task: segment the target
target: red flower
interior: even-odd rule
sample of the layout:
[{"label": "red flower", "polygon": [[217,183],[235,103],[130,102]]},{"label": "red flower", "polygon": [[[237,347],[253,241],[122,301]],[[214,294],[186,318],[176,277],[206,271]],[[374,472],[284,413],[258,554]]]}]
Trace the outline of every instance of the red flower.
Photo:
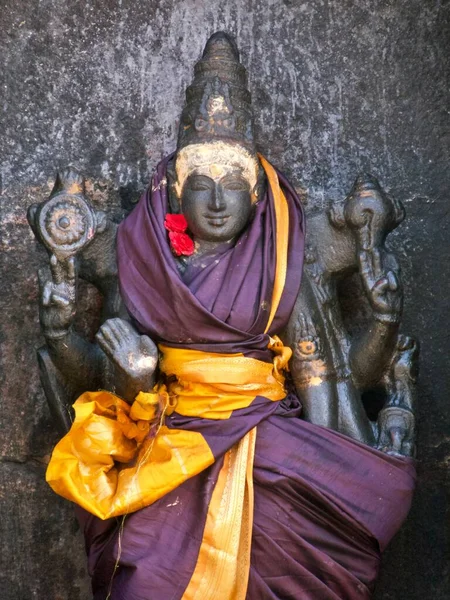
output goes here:
[{"label": "red flower", "polygon": [[185,232],[188,226],[187,222],[183,214],[172,214],[168,213],[165,217],[164,226],[170,232],[168,233],[172,251],[177,256],[183,255],[188,256],[193,254],[195,250],[195,246],[193,240]]},{"label": "red flower", "polygon": [[185,216],[182,214],[172,214],[168,213],[165,217],[164,225],[166,229],[170,232],[183,233],[187,230],[188,225]]},{"label": "red flower", "polygon": [[192,255],[195,250],[195,246],[193,240],[185,233],[175,232],[169,231],[169,237],[173,253],[177,256],[183,255],[188,256]]}]

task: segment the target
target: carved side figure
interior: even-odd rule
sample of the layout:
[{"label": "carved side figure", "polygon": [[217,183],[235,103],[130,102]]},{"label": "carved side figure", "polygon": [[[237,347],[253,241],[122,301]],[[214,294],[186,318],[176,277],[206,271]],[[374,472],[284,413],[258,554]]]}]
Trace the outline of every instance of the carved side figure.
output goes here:
[{"label": "carved side figure", "polygon": [[[304,217],[300,201],[287,179],[255,151],[250,94],[235,42],[225,33],[211,36],[186,95],[176,152],[159,163],[149,188],[134,211],[118,227],[104,214],[93,209],[86,197],[82,177],[70,168],[58,177],[49,200],[28,210],[29,223],[50,254],[49,268],[40,271],[40,321],[47,345],[38,352],[43,385],[51,408],[64,434],[54,451],[46,476],[54,491],[75,502],[86,541],[95,599],[156,599],[358,599],[371,597],[382,551],[407,515],[414,485],[414,390],[418,351],[416,341],[399,333],[403,296],[398,262],[385,246],[385,238],[404,218],[403,206],[386,195],[371,175],[360,175],[343,204],[309,219],[304,270]],[[78,277],[95,285],[104,297],[102,324],[92,344],[74,332]],[[357,278],[370,312],[360,333],[349,332],[341,309],[339,289],[350,277]],[[384,400],[375,420],[366,411],[362,395],[373,390]]]}]

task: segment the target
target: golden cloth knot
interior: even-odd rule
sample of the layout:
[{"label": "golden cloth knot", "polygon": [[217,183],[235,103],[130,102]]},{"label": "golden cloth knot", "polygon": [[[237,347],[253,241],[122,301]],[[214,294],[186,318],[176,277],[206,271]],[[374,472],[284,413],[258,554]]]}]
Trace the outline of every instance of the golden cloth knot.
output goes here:
[{"label": "golden cloth knot", "polygon": [[162,355],[160,366],[167,379],[166,385],[158,385],[150,392],[140,392],[131,406],[113,394],[104,390],[84,393],[74,404],[75,420],[70,431],[56,446],[47,470],[46,480],[56,492],[103,519],[135,511],[154,502],[189,478],[199,473],[214,462],[214,456],[205,438],[199,432],[170,428],[164,422],[164,417],[174,411],[183,416],[222,420],[229,419],[234,411],[249,407],[258,395],[273,401],[279,401],[285,397],[284,380],[281,370],[288,360],[288,353],[280,341],[274,338],[270,345],[275,352],[274,363],[268,363],[239,354],[215,354],[160,345]]},{"label": "golden cloth knot", "polygon": [[214,354],[195,350],[174,348],[163,345],[158,346],[162,354],[160,361],[161,370],[168,378],[168,393],[177,413],[186,416],[214,419],[228,419],[233,411],[248,407],[257,396],[263,396],[273,401],[277,401],[285,398],[284,379],[281,370],[286,366],[290,349],[284,347],[280,339],[276,338],[273,349],[276,354],[273,363],[268,363],[239,354]]}]

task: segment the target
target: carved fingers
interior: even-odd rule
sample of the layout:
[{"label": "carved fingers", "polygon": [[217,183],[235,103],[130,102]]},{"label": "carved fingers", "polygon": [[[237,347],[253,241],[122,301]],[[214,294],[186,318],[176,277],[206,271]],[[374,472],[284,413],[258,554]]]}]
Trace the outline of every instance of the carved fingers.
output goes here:
[{"label": "carved fingers", "polygon": [[75,261],[75,257],[71,256],[66,260],[58,260],[56,256],[52,254],[50,261],[50,267],[53,281],[56,285],[64,283],[74,283],[76,275]]},{"label": "carved fingers", "polygon": [[382,305],[386,304],[386,306],[388,305],[387,294],[389,292],[395,292],[399,289],[399,284],[396,275],[392,271],[388,271],[386,274],[376,281],[371,291],[375,301]]},{"label": "carved fingers", "polygon": [[158,355],[157,348],[151,339],[147,336],[141,336],[129,322],[118,318],[114,318],[107,321],[102,325],[96,335],[96,340],[99,346],[113,363],[129,376],[133,378],[140,378],[153,374],[156,367]]},{"label": "carved fingers", "polygon": [[360,271],[364,284],[370,292],[378,280],[382,277],[381,258],[378,249],[372,250],[362,250],[359,255]]},{"label": "carved fingers", "polygon": [[51,279],[49,279],[46,270],[40,269],[38,273],[39,281],[41,288],[41,301],[44,306],[49,306],[52,304],[56,306],[66,307],[75,302],[76,292],[76,270],[74,257],[70,257],[65,261],[58,261],[55,255],[51,255],[50,264]]},{"label": "carved fingers", "polygon": [[412,412],[408,410],[397,407],[390,406],[382,410],[378,418],[379,435],[377,448],[387,454],[405,456],[412,456],[414,452],[415,420]]},{"label": "carved fingers", "polygon": [[137,348],[139,335],[136,331],[131,332],[130,330],[131,326],[127,327],[122,319],[116,318],[107,320],[100,328],[96,335],[97,342],[108,357],[113,360],[118,357],[117,355],[124,349],[131,348],[134,344]]},{"label": "carved fingers", "polygon": [[76,312],[76,267],[74,257],[69,258],[65,261],[58,261],[53,254],[50,261],[50,272],[47,268],[43,268],[38,271],[38,275],[40,294],[40,320],[44,335],[50,338],[55,337],[60,337],[66,334],[72,323]]},{"label": "carved fingers", "polygon": [[374,215],[372,211],[366,210],[362,212],[363,225],[358,229],[356,229],[357,234],[359,237],[359,241],[360,245],[364,250],[369,249],[373,247],[373,226],[372,224]]},{"label": "carved fingers", "polygon": [[315,338],[317,334],[315,326],[310,316],[302,312],[299,316],[299,320],[298,325],[301,339],[311,339]]},{"label": "carved fingers", "polygon": [[[370,250],[362,250],[359,254],[360,273],[364,288],[376,316],[382,320],[393,321],[397,321],[400,317],[402,306],[403,295],[399,275],[399,271],[395,272],[393,268],[385,268],[383,264],[382,254],[378,248],[374,248]],[[386,260],[390,267],[395,266],[392,261]]]}]

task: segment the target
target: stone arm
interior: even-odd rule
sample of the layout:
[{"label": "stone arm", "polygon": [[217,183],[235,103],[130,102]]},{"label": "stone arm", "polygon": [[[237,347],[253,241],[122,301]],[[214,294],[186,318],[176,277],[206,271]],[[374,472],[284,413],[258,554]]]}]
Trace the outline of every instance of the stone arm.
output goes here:
[{"label": "stone arm", "polygon": [[289,346],[292,351],[292,357],[289,364],[290,375],[298,396],[302,404],[302,415],[304,419],[313,423],[334,429],[338,429],[338,404],[336,395],[333,388],[333,381],[334,370],[330,363],[328,350],[320,336],[323,331],[323,323],[318,313],[314,308],[314,298],[309,278],[304,276],[298,297],[287,327],[281,336],[285,345]]},{"label": "stone arm", "polygon": [[[291,347],[293,354],[290,364],[290,374],[303,408],[303,418],[313,423],[336,430],[370,446],[376,446],[389,454],[410,456],[414,450],[415,425],[414,418],[418,347],[416,342],[409,337],[398,335],[398,315],[392,312],[382,314],[374,313],[381,320],[369,323],[366,330],[350,345],[340,331],[340,322],[336,299],[322,289],[306,269],[299,295],[288,325],[282,336],[285,344]],[[379,415],[377,424],[370,422],[361,399],[361,393],[367,389],[378,390],[386,396],[387,400]]]},{"label": "stone arm", "polygon": [[59,261],[53,254],[50,261],[50,269],[43,267],[38,273],[40,293],[39,312],[41,328],[47,344],[48,353],[54,365],[64,376],[65,381],[72,395],[78,395],[87,389],[98,389],[102,383],[102,375],[105,358],[98,347],[84,339],[73,330],[73,323],[76,313],[76,273],[75,258],[71,257],[65,261]]},{"label": "stone arm", "polygon": [[352,374],[352,378],[357,388],[363,391],[371,388],[379,382],[389,364],[397,342],[398,328],[398,324],[391,324],[373,319],[365,331],[353,341],[350,347],[349,358],[350,367]]},{"label": "stone arm", "polygon": [[132,402],[139,391],[148,391],[154,386],[153,375],[157,362],[157,349],[149,337],[140,335],[129,321],[117,317],[108,319],[100,328],[96,335],[96,343],[91,343],[75,332],[73,326],[76,310],[76,290],[75,259],[71,258],[65,263],[52,258],[51,278],[48,277],[48,270],[41,270],[39,274],[40,286],[40,320],[43,333],[46,339],[49,355],[57,369],[63,374],[72,392],[75,397],[87,390],[107,389],[117,394],[128,402]]},{"label": "stone arm", "polygon": [[[308,244],[305,259],[305,268],[300,294],[283,338],[293,351],[290,367],[292,379],[303,406],[303,415],[306,420],[334,429],[371,446],[379,445],[384,451],[410,455],[414,431],[413,409],[404,406],[414,394],[411,377],[399,376],[401,370],[395,357],[399,341],[398,330],[402,309],[403,296],[399,270],[395,257],[387,252],[384,244],[386,236],[403,218],[403,208],[384,194],[374,178],[364,176],[358,178],[344,204],[327,214],[323,213],[315,215],[308,221]],[[361,333],[350,336],[344,327],[336,282],[354,272],[359,275],[371,312]],[[388,400],[376,424],[369,421],[361,397],[362,391],[385,388]]]},{"label": "stone arm", "polygon": [[96,343],[91,343],[74,331],[73,324],[76,313],[76,281],[74,267],[75,260],[71,259],[65,264],[52,259],[53,268],[49,277],[47,268],[39,271],[40,291],[40,321],[43,334],[46,340],[49,355],[54,365],[62,374],[74,397],[87,390],[109,389],[131,402],[139,391],[147,391],[153,384],[152,374],[155,369],[157,352],[155,346],[147,336],[141,336],[129,322],[119,318],[108,319],[100,328],[96,336]]},{"label": "stone arm", "polygon": [[349,351],[349,362],[353,380],[357,388],[362,391],[369,389],[378,383],[388,368],[396,347],[403,302],[403,294],[398,264],[393,255],[375,248],[370,250],[361,250],[358,257],[359,267],[359,272],[365,294],[372,310],[366,329],[352,339]]},{"label": "stone arm", "polygon": [[[54,189],[49,199],[41,205],[29,207],[28,220],[37,238],[46,246],[50,256],[50,268],[44,268],[39,271],[40,294],[40,320],[46,346],[38,352],[44,388],[53,414],[58,417],[63,431],[71,425],[67,418],[72,402],[83,392],[106,388],[131,403],[140,391],[148,391],[153,388],[158,355],[156,347],[150,338],[140,335],[129,321],[119,294],[115,249],[117,227],[102,212],[93,210],[83,195],[84,189],[82,178],[70,169],[57,178]],[[77,281],[79,276],[94,284],[104,296],[102,323],[94,343],[89,342],[75,331],[74,324],[77,308]]]},{"label": "stone arm", "polygon": [[[290,375],[302,405],[304,420],[341,432],[363,443],[374,446],[375,442],[374,432],[363,406],[359,394],[351,380],[351,374],[347,365],[345,344],[339,338],[338,332],[329,316],[329,311],[320,306],[316,286],[307,271],[303,278],[301,289],[288,325],[282,336],[284,343],[290,346],[293,352],[290,364]],[[330,311],[334,312],[336,306],[332,306]]]},{"label": "stone arm", "polygon": [[372,312],[368,319],[366,328],[359,334],[347,339],[350,369],[356,387],[361,390],[368,389],[380,380],[389,364],[395,349],[402,310],[403,296],[399,266],[394,256],[387,251],[384,244],[387,234],[399,224],[404,217],[403,207],[384,193],[376,179],[369,175],[363,174],[357,178],[353,187],[343,204],[333,208],[327,213],[321,213],[313,216],[308,223],[308,245],[311,259],[323,280],[336,281],[355,272],[359,274],[364,294],[368,300]]},{"label": "stone arm", "polygon": [[87,390],[96,390],[104,387],[104,375],[107,368],[106,358],[97,344],[89,342],[69,328],[65,334],[60,337],[54,338],[48,335],[43,328],[44,335],[49,355],[54,365],[63,376],[69,387],[73,400]]}]

